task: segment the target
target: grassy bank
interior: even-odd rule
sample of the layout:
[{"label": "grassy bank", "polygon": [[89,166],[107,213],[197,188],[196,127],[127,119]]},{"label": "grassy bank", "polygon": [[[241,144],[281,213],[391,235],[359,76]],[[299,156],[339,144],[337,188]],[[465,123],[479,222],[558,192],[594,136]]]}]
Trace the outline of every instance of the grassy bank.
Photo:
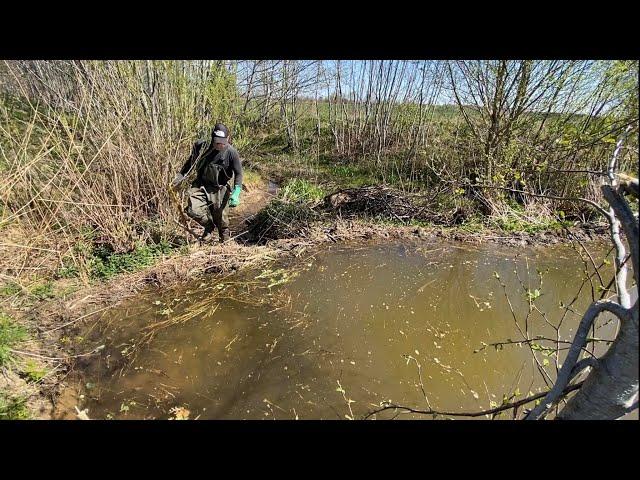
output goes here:
[{"label": "grassy bank", "polygon": [[495,206],[490,214],[480,213],[463,187],[453,191],[441,188],[433,189],[417,182],[409,183],[399,177],[391,177],[384,180],[374,167],[355,164],[341,164],[329,159],[317,160],[292,156],[269,157],[255,159],[252,163],[255,169],[278,180],[282,186],[279,199],[284,203],[302,206],[316,206],[327,196],[339,191],[369,187],[390,189],[394,198],[420,198],[422,206],[431,213],[424,219],[414,216],[403,221],[393,216],[365,215],[369,221],[427,227],[434,225],[457,228],[466,232],[480,232],[509,235],[545,233],[553,235],[559,234],[569,227],[581,226],[586,228],[603,224],[603,219],[590,222],[567,214],[551,201],[517,199],[506,194],[500,206]]},{"label": "grassy bank", "polygon": [[40,399],[40,389],[44,385],[44,381],[50,371],[46,365],[36,358],[25,356],[21,350],[31,348],[35,345],[34,337],[25,326],[0,310],[0,370],[2,374],[0,378],[0,420],[27,419],[32,418],[42,406]]}]

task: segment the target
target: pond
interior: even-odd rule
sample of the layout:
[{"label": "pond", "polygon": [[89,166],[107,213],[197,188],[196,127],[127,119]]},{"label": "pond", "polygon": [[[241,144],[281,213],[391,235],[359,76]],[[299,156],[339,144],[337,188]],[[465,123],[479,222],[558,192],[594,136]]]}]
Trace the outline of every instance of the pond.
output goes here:
[{"label": "pond", "polygon": [[[526,335],[557,339],[555,327],[561,322],[560,341],[569,341],[592,295],[589,281],[572,304],[583,280],[585,265],[571,247],[517,248],[491,244],[477,245],[440,241],[436,242],[338,245],[286,262],[276,262],[263,270],[205,279],[162,292],[150,291],[104,313],[84,334],[86,346],[105,345],[99,354],[80,359],[77,388],[69,389],[54,418],[75,418],[75,404],[92,418],[139,419],[153,418],[228,419],[332,419],[361,418],[387,401],[416,408],[464,412],[480,411],[501,404],[504,397],[518,399],[547,388],[541,369],[555,379],[555,367],[563,360],[543,347],[555,347],[557,343],[538,340],[517,344]],[[613,339],[617,324],[605,317],[599,320],[595,338]],[[373,418],[432,418],[385,410]],[[603,260],[607,247],[594,248],[596,260]],[[594,343],[595,354],[605,351],[607,343]],[[510,418],[510,411],[498,418]]]}]

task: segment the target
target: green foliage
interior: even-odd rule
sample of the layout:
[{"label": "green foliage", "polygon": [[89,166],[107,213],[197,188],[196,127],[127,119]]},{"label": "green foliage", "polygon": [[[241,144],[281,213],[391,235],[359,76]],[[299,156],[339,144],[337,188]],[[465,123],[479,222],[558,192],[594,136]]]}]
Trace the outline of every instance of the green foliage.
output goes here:
[{"label": "green foliage", "polygon": [[249,168],[244,168],[243,173],[243,183],[246,185],[256,185],[260,183],[261,181],[261,177],[259,173],[254,170],[248,169]]},{"label": "green foliage", "polygon": [[[220,122],[227,124],[231,123],[233,101],[236,99],[237,95],[235,73],[228,71],[220,62],[211,65],[208,77],[205,84],[205,101],[210,113],[211,117],[213,123]],[[238,132],[234,130],[234,137],[238,138]]]},{"label": "green foliage", "polygon": [[638,118],[638,72],[639,64],[638,60],[618,60],[605,63],[605,67],[604,81],[609,90],[622,99],[615,109],[616,116],[623,117]]},{"label": "green foliage", "polygon": [[[55,278],[74,278],[79,276],[82,271],[86,273],[90,279],[108,279],[117,274],[136,271],[151,265],[159,258],[164,255],[168,255],[175,251],[187,252],[188,248],[185,244],[179,247],[172,246],[169,242],[163,239],[156,243],[144,244],[139,244],[130,252],[115,252],[109,245],[102,243],[97,243],[96,232],[85,228],[79,240],[77,240],[73,248],[73,253],[63,258],[63,265],[55,273]],[[151,231],[157,227],[156,222],[148,222],[155,225],[146,227]],[[68,290],[57,294],[70,292]]]},{"label": "green foliage", "polygon": [[535,289],[534,291],[529,290],[526,292],[526,296],[529,301],[534,301],[540,297],[541,295],[541,293],[539,289]]},{"label": "green foliage", "polygon": [[26,339],[27,337],[27,332],[25,328],[17,323],[8,316],[0,312],[0,367],[7,365],[13,358],[11,350],[14,345]]},{"label": "green foliage", "polygon": [[172,248],[167,242],[163,241],[157,244],[147,245],[138,245],[132,252],[126,253],[115,253],[111,251],[102,244],[94,248],[93,255],[89,261],[90,274],[92,278],[103,279],[107,279],[121,273],[136,271],[151,265],[160,257],[171,253]]},{"label": "green foliage", "polygon": [[320,201],[327,193],[321,188],[304,179],[299,179],[295,178],[287,182],[280,192],[281,198],[286,201],[305,203],[314,203]]},{"label": "green foliage", "polygon": [[21,292],[22,288],[17,283],[13,282],[8,282],[1,287],[0,288],[0,297],[7,297],[12,296]]},{"label": "green foliage", "polygon": [[460,225],[459,228],[467,232],[472,233],[480,233],[486,230],[486,227],[483,222],[478,219],[474,217],[475,218],[471,218]]},{"label": "green foliage", "polygon": [[506,232],[512,233],[525,232],[531,234],[533,234],[541,232],[561,230],[564,226],[569,226],[573,224],[570,221],[560,220],[556,218],[538,218],[535,223],[514,215],[504,215],[490,220],[490,222],[496,227]]},{"label": "green foliage", "polygon": [[[358,187],[375,183],[381,179],[372,174],[369,168],[359,163],[341,164],[329,164],[331,163],[325,165],[323,169],[332,181],[344,187]],[[389,183],[393,183],[391,178]]]},{"label": "green foliage", "polygon": [[43,283],[37,284],[30,288],[30,294],[39,300],[43,300],[55,297],[53,289],[53,283],[50,281],[46,281]]},{"label": "green foliage", "polygon": [[0,392],[0,420],[21,420],[30,418],[30,414],[26,404],[26,398],[17,396],[11,396],[3,392]]},{"label": "green foliage", "polygon": [[30,359],[26,361],[24,365],[21,368],[21,374],[26,377],[28,381],[33,382],[37,382],[43,379],[47,373],[47,370],[36,362]]},{"label": "green foliage", "polygon": [[79,269],[76,265],[65,262],[63,266],[58,269],[55,274],[56,278],[75,278],[79,276]]}]

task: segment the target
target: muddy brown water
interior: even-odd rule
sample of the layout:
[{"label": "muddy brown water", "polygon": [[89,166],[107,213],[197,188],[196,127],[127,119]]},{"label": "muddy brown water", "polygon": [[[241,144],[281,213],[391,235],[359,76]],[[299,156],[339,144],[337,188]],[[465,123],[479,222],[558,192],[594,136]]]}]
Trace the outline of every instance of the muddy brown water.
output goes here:
[{"label": "muddy brown water", "polygon": [[[77,384],[66,392],[54,418],[75,418],[75,406],[87,410],[90,418],[109,419],[173,418],[178,415],[202,419],[331,419],[360,418],[386,401],[422,409],[429,408],[458,412],[483,410],[502,402],[504,396],[537,392],[546,385],[526,344],[481,348],[487,344],[520,340],[529,304],[525,290],[529,290],[546,318],[534,311],[526,322],[531,334],[555,338],[554,328],[565,312],[560,303],[569,304],[579,288],[585,267],[575,251],[567,247],[526,248],[434,242],[335,246],[287,263],[275,263],[267,268],[219,279],[205,279],[162,293],[151,291],[107,312],[84,333],[86,349],[105,344],[99,354],[82,358],[76,368]],[[592,294],[588,283],[562,323],[562,340],[570,339]],[[614,338],[616,325],[605,317],[598,321],[597,338]],[[554,376],[557,357],[537,352],[538,361]],[[392,418],[399,412],[389,411],[378,414],[377,418]],[[513,308],[513,313],[495,272],[499,275]],[[546,271],[540,289],[537,270]],[[404,413],[397,418],[425,418]],[[596,248],[601,260],[608,249]],[[601,353],[606,347],[601,343],[594,352]],[[153,338],[143,336],[153,330]]]}]

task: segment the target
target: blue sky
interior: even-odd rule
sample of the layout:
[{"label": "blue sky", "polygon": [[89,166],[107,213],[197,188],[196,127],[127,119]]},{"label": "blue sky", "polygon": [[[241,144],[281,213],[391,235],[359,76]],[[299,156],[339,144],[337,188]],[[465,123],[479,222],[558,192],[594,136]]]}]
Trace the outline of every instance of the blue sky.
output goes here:
[{"label": "blue sky", "polygon": [[[321,72],[326,72],[328,81],[322,79],[319,85],[313,84],[301,91],[300,95],[313,98],[317,95],[321,98],[336,94],[335,76],[340,66],[342,95],[348,98],[352,96],[354,88],[361,95],[366,95],[371,85],[375,99],[377,87],[382,84],[388,87],[393,83],[384,81],[389,72],[388,68],[401,70],[402,74],[397,76],[394,85],[394,89],[400,102],[405,101],[416,102],[420,100],[420,89],[423,69],[426,73],[422,91],[422,102],[436,104],[455,104],[455,99],[448,87],[448,77],[445,62],[429,60],[402,61],[394,60],[323,60],[319,61],[300,61],[298,65],[304,65],[308,67],[302,75],[303,79],[317,76],[319,67]],[[579,64],[588,74],[579,83],[579,88],[571,90],[571,100],[575,101],[588,96],[593,92],[599,77],[593,74],[599,68],[607,65],[607,62],[587,62]],[[549,62],[544,61],[535,66],[545,72]],[[384,98],[388,98],[388,91],[380,94]],[[409,85],[411,76],[415,79],[413,85]],[[279,74],[280,63],[275,73]]]}]

